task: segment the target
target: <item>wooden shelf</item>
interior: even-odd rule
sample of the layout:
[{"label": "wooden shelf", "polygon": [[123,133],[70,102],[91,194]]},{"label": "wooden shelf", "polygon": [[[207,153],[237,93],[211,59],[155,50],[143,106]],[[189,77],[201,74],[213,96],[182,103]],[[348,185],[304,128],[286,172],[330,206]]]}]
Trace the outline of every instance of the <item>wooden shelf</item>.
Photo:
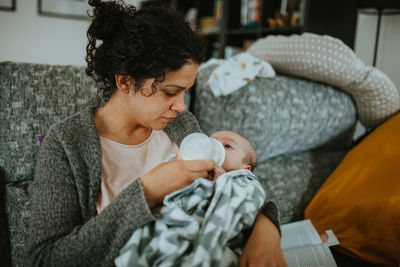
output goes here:
[{"label": "wooden shelf", "polygon": [[233,29],[227,30],[227,34],[230,35],[251,35],[268,34],[272,34],[285,33],[290,32],[288,33],[295,32],[301,32],[302,28],[299,24],[298,26],[294,26],[278,27],[274,28],[268,27],[253,29]]},{"label": "wooden shelf", "polygon": [[201,34],[206,37],[218,37],[220,34],[220,32],[218,31],[214,32],[207,32],[203,33],[205,32],[201,33]]},{"label": "wooden shelf", "polygon": [[228,31],[227,29],[227,34],[230,35],[254,35],[259,33],[259,29],[229,29]]},{"label": "wooden shelf", "polygon": [[[356,0],[341,0],[331,1],[309,0],[299,0],[296,10],[300,11],[299,22],[302,25],[274,28],[266,27],[268,18],[274,18],[281,7],[282,0],[260,0],[260,20],[261,26],[255,25],[255,28],[241,28],[241,0],[222,0],[222,9],[219,27],[220,31],[207,33],[202,34],[208,41],[209,47],[209,51],[214,51],[213,54],[220,58],[224,57],[225,46],[239,46],[243,45],[243,41],[252,40],[269,35],[280,34],[284,35],[297,34],[304,32],[310,32],[318,34],[330,35],[340,39],[346,43],[352,49],[354,45],[355,28],[357,16],[357,12],[354,8]],[[167,2],[175,7],[184,14],[192,7],[198,10],[197,18],[214,16],[214,11],[216,0],[152,0],[155,1]]]}]

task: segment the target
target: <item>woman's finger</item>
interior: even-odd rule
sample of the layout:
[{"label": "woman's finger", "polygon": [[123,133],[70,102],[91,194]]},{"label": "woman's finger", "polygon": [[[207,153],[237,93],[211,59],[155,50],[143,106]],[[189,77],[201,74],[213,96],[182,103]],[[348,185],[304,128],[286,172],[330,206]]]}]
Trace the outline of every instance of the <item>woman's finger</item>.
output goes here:
[{"label": "woman's finger", "polygon": [[182,158],[180,153],[180,149],[178,147],[176,150],[176,159],[180,159],[181,161]]},{"label": "woman's finger", "polygon": [[211,159],[207,159],[209,160],[190,160],[186,161],[187,167],[189,171],[194,172],[198,172],[209,171],[213,169],[215,165],[215,161]]}]

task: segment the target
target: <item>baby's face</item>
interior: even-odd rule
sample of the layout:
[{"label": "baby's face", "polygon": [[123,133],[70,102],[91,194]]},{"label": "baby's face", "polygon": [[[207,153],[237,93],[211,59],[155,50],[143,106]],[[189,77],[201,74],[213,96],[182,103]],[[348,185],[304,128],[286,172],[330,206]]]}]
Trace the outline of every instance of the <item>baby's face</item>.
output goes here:
[{"label": "baby's face", "polygon": [[250,165],[244,163],[244,161],[248,145],[248,141],[241,136],[233,132],[229,131],[218,131],[209,137],[219,140],[223,145],[225,149],[225,160],[222,167],[226,172],[239,169],[249,169]]}]

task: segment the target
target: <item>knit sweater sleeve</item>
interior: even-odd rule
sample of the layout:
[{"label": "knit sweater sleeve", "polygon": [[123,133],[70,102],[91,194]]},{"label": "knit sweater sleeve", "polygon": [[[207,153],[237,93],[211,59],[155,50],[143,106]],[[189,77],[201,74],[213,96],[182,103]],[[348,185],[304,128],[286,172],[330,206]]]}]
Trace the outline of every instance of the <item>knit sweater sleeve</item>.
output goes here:
[{"label": "knit sweater sleeve", "polygon": [[114,199],[111,204],[102,211],[99,215],[90,217],[85,209],[83,193],[85,189],[80,188],[80,183],[76,181],[76,175],[66,152],[54,130],[47,137],[38,157],[35,178],[31,191],[31,214],[28,250],[32,266],[111,266],[120,249],[132,234],[134,230],[154,219],[146,203],[143,191],[139,179],[134,182]]},{"label": "knit sweater sleeve", "polygon": [[261,210],[261,213],[265,215],[277,228],[279,232],[279,234],[281,234],[280,225],[279,215],[279,211],[277,206],[274,201],[267,200]]}]

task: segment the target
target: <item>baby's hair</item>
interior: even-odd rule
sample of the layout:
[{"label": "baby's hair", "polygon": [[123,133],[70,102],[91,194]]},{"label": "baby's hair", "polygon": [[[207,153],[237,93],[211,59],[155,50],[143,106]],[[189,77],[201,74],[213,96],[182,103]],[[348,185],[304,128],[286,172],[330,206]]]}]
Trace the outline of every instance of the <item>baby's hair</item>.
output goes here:
[{"label": "baby's hair", "polygon": [[89,4],[93,7],[93,13],[88,15],[93,18],[87,33],[88,40],[86,60],[87,64],[86,73],[94,78],[102,91],[104,98],[107,102],[116,89],[115,74],[131,76],[134,82],[134,91],[139,91],[144,81],[151,78],[155,78],[152,87],[152,93],[156,93],[156,85],[164,80],[166,73],[180,69],[183,65],[192,62],[199,64],[204,60],[205,44],[200,35],[194,32],[179,12],[166,6],[154,5],[139,9],[131,5],[127,5],[121,0],[108,1],[94,0],[89,0]]}]

